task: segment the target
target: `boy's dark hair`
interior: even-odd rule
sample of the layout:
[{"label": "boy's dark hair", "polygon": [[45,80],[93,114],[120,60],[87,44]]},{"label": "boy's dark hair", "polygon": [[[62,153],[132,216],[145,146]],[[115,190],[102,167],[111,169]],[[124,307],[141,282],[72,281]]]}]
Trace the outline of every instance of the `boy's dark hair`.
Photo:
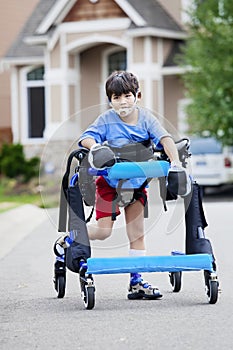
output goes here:
[{"label": "boy's dark hair", "polygon": [[139,84],[137,79],[136,76],[129,72],[123,71],[114,71],[108,78],[106,82],[105,87],[106,93],[109,100],[110,101],[113,94],[120,96],[123,94],[128,94],[126,93],[132,92],[135,97],[136,97],[136,95],[139,90]]}]

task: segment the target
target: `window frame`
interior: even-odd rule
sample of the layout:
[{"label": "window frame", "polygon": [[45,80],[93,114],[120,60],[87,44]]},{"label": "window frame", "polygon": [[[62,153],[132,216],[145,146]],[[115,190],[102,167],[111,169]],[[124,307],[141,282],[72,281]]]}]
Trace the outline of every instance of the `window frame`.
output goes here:
[{"label": "window frame", "polygon": [[128,51],[126,47],[122,46],[119,46],[113,45],[104,50],[102,57],[102,76],[101,81],[100,98],[101,106],[103,106],[103,112],[105,108],[104,107],[108,102],[107,100],[105,91],[103,87],[105,86],[105,82],[107,78],[109,75],[109,68],[108,64],[109,56],[113,54],[118,52],[125,51],[126,53],[126,69],[127,71],[128,63]]},{"label": "window frame", "polygon": [[20,135],[21,141],[25,144],[40,143],[44,143],[46,138],[42,137],[29,137],[29,120],[30,114],[29,116],[28,99],[28,89],[31,88],[36,87],[40,87],[44,88],[44,108],[45,126],[46,129],[46,87],[45,80],[27,80],[27,75],[32,71],[44,65],[42,64],[38,64],[40,65],[33,66],[29,66],[21,69],[20,73],[21,89],[20,87],[21,102],[20,116],[21,115],[20,121],[21,119],[20,128]]}]

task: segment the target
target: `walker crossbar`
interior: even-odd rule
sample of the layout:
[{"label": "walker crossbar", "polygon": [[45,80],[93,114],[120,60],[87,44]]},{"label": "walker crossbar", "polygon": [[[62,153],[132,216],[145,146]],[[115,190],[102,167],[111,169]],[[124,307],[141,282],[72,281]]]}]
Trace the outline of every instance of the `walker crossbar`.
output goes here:
[{"label": "walker crossbar", "polygon": [[208,254],[192,254],[188,255],[162,256],[153,256],[131,257],[124,257],[102,258],[87,258],[87,273],[92,274],[117,274],[126,273],[149,272],[166,272],[189,271],[207,270],[213,273],[213,259],[212,255]]},{"label": "walker crossbar", "polygon": [[94,169],[90,168],[88,171],[90,175],[106,175],[110,179],[116,179],[143,178],[154,178],[163,177],[167,175],[170,166],[169,162],[165,161],[149,161],[145,162],[122,162],[114,164],[111,168],[106,169],[97,171]]}]

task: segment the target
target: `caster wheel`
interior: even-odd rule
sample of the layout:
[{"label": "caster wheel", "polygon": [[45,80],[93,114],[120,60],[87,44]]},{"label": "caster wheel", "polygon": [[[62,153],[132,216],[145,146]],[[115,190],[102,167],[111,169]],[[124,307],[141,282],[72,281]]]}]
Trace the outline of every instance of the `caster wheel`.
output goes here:
[{"label": "caster wheel", "polygon": [[92,286],[85,285],[83,289],[81,295],[82,293],[82,298],[86,309],[90,310],[94,308],[95,304],[95,288],[96,287]]},{"label": "caster wheel", "polygon": [[81,291],[81,296],[84,303],[85,308],[91,310],[89,309],[93,309],[95,305],[95,288],[93,279],[91,275],[89,275],[86,277],[84,272],[80,269],[80,276],[79,276]]},{"label": "caster wheel", "polygon": [[214,304],[216,303],[218,299],[219,283],[217,279],[217,275],[209,272],[205,270],[204,274],[205,280],[206,292],[209,304]]},{"label": "caster wheel", "polygon": [[56,288],[58,295],[57,293],[57,298],[63,298],[65,296],[65,292],[66,280],[64,276],[58,276],[56,279],[55,286],[55,290]]},{"label": "caster wheel", "polygon": [[173,288],[173,292],[179,292],[181,288],[181,281],[182,273],[181,271],[179,272],[172,272],[169,274],[170,280],[170,282]]},{"label": "caster wheel", "polygon": [[217,302],[218,298],[218,282],[216,281],[210,280],[209,283],[209,290],[207,294],[208,295],[208,299],[210,304],[215,304]]}]

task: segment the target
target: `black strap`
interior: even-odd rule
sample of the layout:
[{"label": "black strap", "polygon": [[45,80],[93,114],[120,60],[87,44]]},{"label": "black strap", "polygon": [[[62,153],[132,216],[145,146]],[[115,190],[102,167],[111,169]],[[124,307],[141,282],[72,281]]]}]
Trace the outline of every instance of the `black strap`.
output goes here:
[{"label": "black strap", "polygon": [[64,175],[62,179],[62,181],[60,193],[60,198],[59,213],[59,217],[58,232],[66,232],[67,224],[67,192],[69,180],[70,170],[71,164],[74,157],[78,158],[77,157],[79,151],[75,150],[69,156],[67,162],[66,170]]},{"label": "black strap", "polygon": [[91,212],[89,216],[85,221],[87,223],[90,221],[93,215],[94,211],[94,207],[93,205]]},{"label": "black strap", "polygon": [[[152,179],[153,178],[147,178],[138,189],[134,189],[133,199],[137,200],[142,197],[144,202],[144,218],[148,218],[148,203],[147,196],[143,191],[143,190],[149,183]],[[112,220],[115,221],[116,219],[116,206],[119,200],[119,196],[118,194],[122,188],[124,182],[128,180],[124,179],[120,179],[122,180],[119,180],[117,189],[116,190],[116,194],[112,202]]]},{"label": "black strap", "polygon": [[166,182],[166,178],[164,177],[160,177],[159,180],[160,197],[161,197],[163,204],[165,212],[166,210],[167,212],[166,197],[167,193]]},{"label": "black strap", "polygon": [[[69,182],[70,170],[73,158],[75,158],[79,161],[83,155],[84,150],[80,149],[79,150],[75,150],[71,152],[68,158],[67,163],[65,174],[63,175],[60,193],[59,217],[58,232],[66,232],[67,226],[67,213],[68,205],[67,207],[68,200],[67,191],[69,186]],[[93,214],[94,208],[93,208],[91,213],[86,222],[89,222]]]}]

